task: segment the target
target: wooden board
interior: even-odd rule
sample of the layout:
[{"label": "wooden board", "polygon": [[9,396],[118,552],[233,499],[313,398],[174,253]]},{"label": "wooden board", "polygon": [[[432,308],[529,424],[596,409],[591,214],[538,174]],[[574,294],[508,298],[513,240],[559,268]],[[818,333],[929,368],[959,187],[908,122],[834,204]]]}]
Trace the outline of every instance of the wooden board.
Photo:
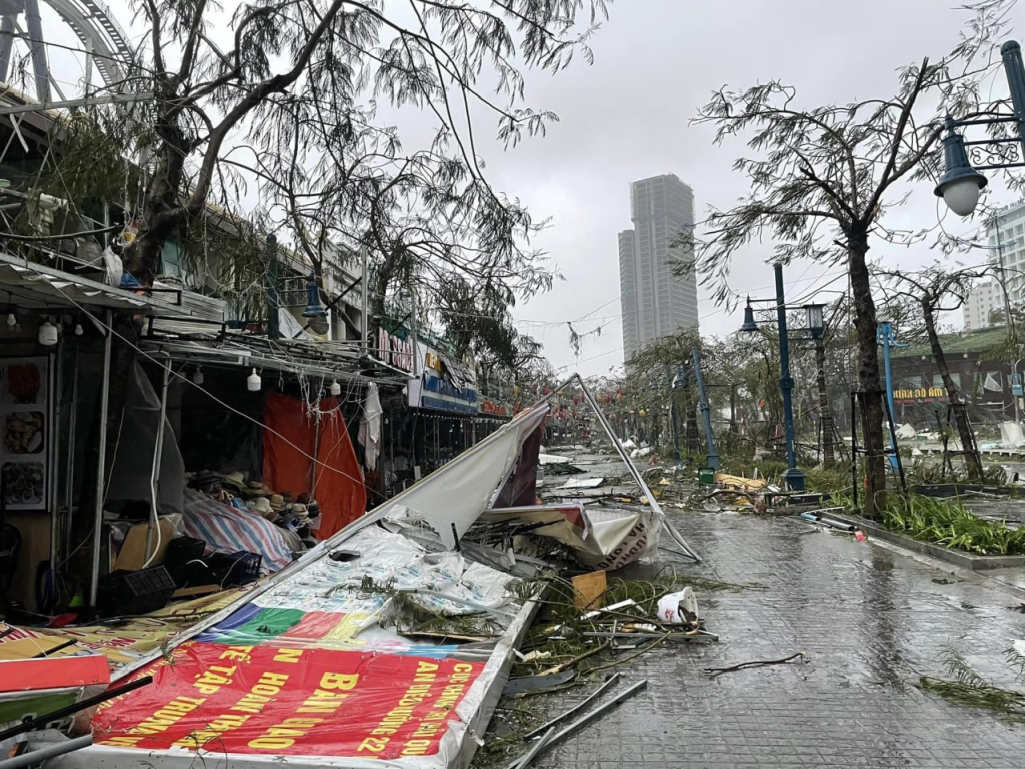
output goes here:
[{"label": "wooden board", "polygon": [[574,587],[574,602],[576,607],[582,609],[593,608],[598,598],[604,594],[607,588],[606,572],[602,570],[579,575],[572,578],[572,583]]}]

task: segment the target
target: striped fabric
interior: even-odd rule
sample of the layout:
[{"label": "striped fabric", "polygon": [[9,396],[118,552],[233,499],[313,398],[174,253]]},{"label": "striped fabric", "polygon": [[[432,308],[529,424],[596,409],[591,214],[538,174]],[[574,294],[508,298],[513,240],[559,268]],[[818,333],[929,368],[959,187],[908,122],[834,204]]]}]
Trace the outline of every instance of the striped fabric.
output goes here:
[{"label": "striped fabric", "polygon": [[220,552],[244,551],[262,554],[261,571],[271,573],[282,569],[292,561],[292,552],[281,529],[257,514],[241,511],[229,505],[221,503],[202,493],[186,488],[184,494],[184,526],[186,535],[203,540],[209,549]]}]

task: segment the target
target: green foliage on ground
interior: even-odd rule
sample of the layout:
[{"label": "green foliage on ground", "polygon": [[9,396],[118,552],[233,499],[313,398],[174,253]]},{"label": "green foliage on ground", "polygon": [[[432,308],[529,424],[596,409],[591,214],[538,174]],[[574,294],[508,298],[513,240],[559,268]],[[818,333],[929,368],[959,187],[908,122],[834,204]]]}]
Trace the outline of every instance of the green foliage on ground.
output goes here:
[{"label": "green foliage on ground", "polygon": [[[942,654],[949,679],[942,679],[929,676],[920,676],[919,685],[922,689],[939,695],[950,701],[965,706],[996,711],[1006,720],[1019,723],[1025,722],[1025,694],[1019,691],[997,687],[978,674],[956,650],[948,648]],[[1009,649],[1005,654],[1010,665],[1017,669],[1019,680],[1021,675],[1022,658],[1013,649]]]},{"label": "green foliage on ground", "polygon": [[986,555],[1012,555],[1025,554],[1025,528],[1017,529],[1010,528],[1004,521],[996,522],[983,519],[969,512],[957,498],[933,498],[911,494],[908,498],[894,497],[883,513],[883,525],[892,530],[902,532],[920,540],[971,553]]},{"label": "green foliage on ground", "polygon": [[829,467],[824,466],[811,468],[805,471],[806,481],[806,490],[825,493],[837,493],[849,489],[851,485],[851,476],[850,469],[844,466],[834,465]]}]

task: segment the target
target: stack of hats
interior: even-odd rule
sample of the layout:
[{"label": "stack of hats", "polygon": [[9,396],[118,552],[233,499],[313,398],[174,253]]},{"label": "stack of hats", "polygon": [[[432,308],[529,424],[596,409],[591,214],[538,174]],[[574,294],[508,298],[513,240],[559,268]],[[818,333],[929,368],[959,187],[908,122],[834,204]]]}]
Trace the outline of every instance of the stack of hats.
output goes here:
[{"label": "stack of hats", "polygon": [[246,486],[244,475],[241,471],[235,471],[223,476],[221,483],[222,487],[237,496],[241,496]]}]

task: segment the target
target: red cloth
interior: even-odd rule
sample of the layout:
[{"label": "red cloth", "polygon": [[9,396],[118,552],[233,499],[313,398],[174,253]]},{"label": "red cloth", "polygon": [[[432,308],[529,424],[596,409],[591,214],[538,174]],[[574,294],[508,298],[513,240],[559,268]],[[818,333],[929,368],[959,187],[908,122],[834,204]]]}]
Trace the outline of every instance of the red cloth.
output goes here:
[{"label": "red cloth", "polygon": [[327,397],[320,402],[320,421],[319,441],[314,416],[307,414],[303,401],[280,394],[269,394],[265,403],[263,443],[263,483],[281,493],[288,492],[297,496],[311,491],[313,456],[318,460],[316,487],[313,496],[320,504],[322,520],[317,536],[321,539],[327,538],[364,513],[366,506],[366,492],[363,475],[336,399]]}]

